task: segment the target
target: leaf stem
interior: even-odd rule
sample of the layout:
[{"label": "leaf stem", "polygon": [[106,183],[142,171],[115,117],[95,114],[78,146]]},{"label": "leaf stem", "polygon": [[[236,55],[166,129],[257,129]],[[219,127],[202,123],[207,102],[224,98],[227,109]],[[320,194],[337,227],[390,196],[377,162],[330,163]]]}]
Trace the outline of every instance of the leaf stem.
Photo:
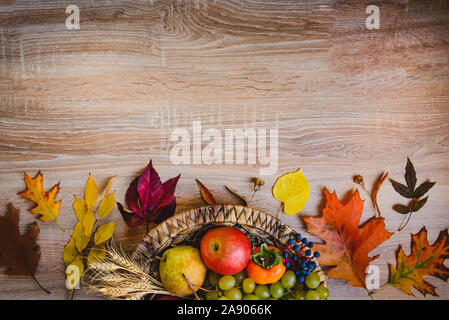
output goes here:
[{"label": "leaf stem", "polygon": [[39,282],[34,275],[31,275],[33,280],[34,280],[37,285],[45,292],[48,294],[51,294],[51,292],[42,286]]},{"label": "leaf stem", "polygon": [[64,232],[66,232],[66,230],[63,226],[56,217],[55,220],[56,222],[63,231]]},{"label": "leaf stem", "polygon": [[399,227],[397,231],[399,232],[399,231],[403,230],[410,220],[412,213],[412,211],[409,212],[411,213],[409,213],[406,221],[405,224],[403,224]]},{"label": "leaf stem", "polygon": [[379,293],[386,289],[390,286],[390,283],[386,283],[385,285],[378,289],[370,292],[369,295],[371,296],[375,294]]}]

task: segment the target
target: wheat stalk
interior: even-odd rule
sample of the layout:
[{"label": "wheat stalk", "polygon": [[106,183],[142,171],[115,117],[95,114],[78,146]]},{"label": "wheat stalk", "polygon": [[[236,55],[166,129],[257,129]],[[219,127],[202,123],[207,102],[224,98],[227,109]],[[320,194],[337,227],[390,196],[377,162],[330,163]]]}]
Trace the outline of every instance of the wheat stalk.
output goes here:
[{"label": "wheat stalk", "polygon": [[89,267],[87,285],[93,291],[101,294],[111,299],[129,299],[134,300],[139,299],[148,294],[170,294],[159,281],[145,272],[141,266],[115,245],[112,243],[107,246],[105,259],[101,262],[92,263]]}]

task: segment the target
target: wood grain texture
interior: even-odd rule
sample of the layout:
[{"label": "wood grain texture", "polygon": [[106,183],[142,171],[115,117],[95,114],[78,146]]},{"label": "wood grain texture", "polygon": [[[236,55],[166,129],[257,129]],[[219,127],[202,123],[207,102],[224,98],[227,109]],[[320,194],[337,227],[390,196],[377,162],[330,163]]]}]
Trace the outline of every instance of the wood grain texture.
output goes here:
[{"label": "wood grain texture", "polygon": [[[381,284],[388,278],[387,263],[392,263],[398,243],[409,251],[410,233],[417,233],[425,223],[432,243],[441,230],[449,226],[449,0],[342,1],[334,0],[279,1],[251,0],[233,1],[215,0],[128,0],[119,1],[7,0],[0,2],[0,209],[6,212],[9,201],[21,210],[22,228],[36,219],[27,212],[33,205],[16,195],[24,189],[23,172],[33,175],[42,169],[46,189],[61,181],[61,220],[69,232],[63,233],[55,223],[40,223],[41,260],[36,277],[53,293],[48,297],[38,289],[30,278],[0,275],[0,299],[63,299],[70,296],[65,287],[62,251],[76,220],[71,207],[74,194],[81,196],[89,171],[104,188],[108,178],[118,175],[113,185],[118,200],[122,201],[128,184],[151,158],[163,180],[182,173],[177,191],[178,211],[203,205],[194,179],[198,178],[212,191],[219,202],[232,203],[238,200],[223,187],[227,185],[251,196],[250,177],[258,175],[259,165],[172,165],[169,156],[172,145],[170,134],[176,127],[192,131],[192,121],[201,121],[203,129],[254,128],[279,128],[279,174],[265,177],[266,185],[254,198],[253,206],[276,215],[279,204],[272,197],[270,188],[280,173],[301,167],[309,181],[312,194],[303,212],[316,215],[321,205],[323,185],[342,196],[354,187],[351,176],[361,173],[369,185],[384,169],[396,180],[402,179],[406,156],[411,157],[418,173],[418,182],[428,178],[437,181],[426,206],[402,232],[397,233],[371,254],[381,254],[375,263],[381,269]],[[379,204],[389,231],[395,231],[403,219],[390,208],[401,199],[387,182],[379,194]],[[144,228],[128,229],[115,208],[109,219],[119,221],[116,237],[131,252],[144,235]],[[329,279],[332,299],[369,299],[363,289],[350,287],[342,281]],[[380,7],[381,26],[379,30],[365,30],[365,8],[370,3]],[[74,3],[81,9],[81,30],[67,30],[65,7]],[[429,278],[442,299],[449,299],[449,284],[434,278]],[[408,299],[407,295],[390,288],[377,295],[377,299]],[[282,220],[300,232],[305,229],[298,216],[283,216]],[[368,197],[363,193],[365,200],[364,220],[374,213]],[[79,299],[95,298],[84,290],[79,290],[75,297]]]}]

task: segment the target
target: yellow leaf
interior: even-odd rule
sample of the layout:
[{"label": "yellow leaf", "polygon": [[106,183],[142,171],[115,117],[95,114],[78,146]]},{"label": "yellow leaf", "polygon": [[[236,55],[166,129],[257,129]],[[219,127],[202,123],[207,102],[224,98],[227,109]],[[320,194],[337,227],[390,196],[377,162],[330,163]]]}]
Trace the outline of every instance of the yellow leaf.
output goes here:
[{"label": "yellow leaf", "polygon": [[115,230],[116,224],[116,222],[111,222],[102,225],[98,227],[95,233],[94,237],[94,241],[95,245],[97,245],[103,243],[112,237]]},{"label": "yellow leaf", "polygon": [[87,211],[83,218],[82,223],[84,231],[84,234],[85,236],[90,238],[90,236],[92,232],[93,227],[95,223],[95,217],[94,213],[90,210],[87,210]]},{"label": "yellow leaf", "polygon": [[78,251],[81,252],[86,248],[90,240],[90,237],[86,237],[85,234],[84,230],[83,223],[84,222],[80,221],[75,225],[73,232],[72,237],[75,243],[75,246]]},{"label": "yellow leaf", "polygon": [[59,184],[55,185],[49,192],[44,192],[43,181],[43,174],[39,171],[35,178],[32,178],[25,173],[24,176],[24,180],[27,186],[27,190],[23,192],[19,193],[20,196],[31,201],[35,202],[37,206],[31,210],[31,213],[40,215],[40,220],[44,222],[49,221],[55,220],[61,228],[65,231],[64,227],[60,223],[57,218],[60,209],[61,201],[55,202],[55,199],[59,190]]},{"label": "yellow leaf", "polygon": [[309,195],[309,186],[307,181],[300,168],[296,171],[287,173],[278,178],[276,182],[273,187],[273,194],[275,198],[279,201],[283,203],[283,209],[286,214],[292,215],[297,213],[303,209],[308,199]]},{"label": "yellow leaf", "polygon": [[69,242],[68,242],[64,248],[63,255],[63,259],[66,266],[67,266],[73,262],[77,256],[78,254],[78,250],[76,249],[75,242],[73,238],[70,238]]},{"label": "yellow leaf", "polygon": [[103,261],[106,255],[106,251],[105,246],[104,244],[102,244],[92,247],[87,258],[87,263],[88,267],[93,263],[99,263]]},{"label": "yellow leaf", "polygon": [[112,194],[108,194],[112,183],[115,178],[115,177],[109,180],[104,196],[100,203],[98,210],[98,218],[101,219],[107,217],[111,212],[115,206],[115,202],[114,191]]},{"label": "yellow leaf", "polygon": [[87,211],[87,206],[85,200],[77,197],[74,194],[75,201],[74,199],[73,205],[73,209],[79,221],[83,220],[83,218]]},{"label": "yellow leaf", "polygon": [[96,184],[91,174],[89,174],[89,177],[86,183],[85,188],[84,194],[85,194],[84,198],[88,208],[90,209],[94,206],[97,201],[98,193],[98,189]]},{"label": "yellow leaf", "polygon": [[67,279],[66,284],[69,289],[73,289],[77,286],[81,279],[84,272],[84,265],[82,261],[82,257],[78,255],[74,261],[67,267]]}]

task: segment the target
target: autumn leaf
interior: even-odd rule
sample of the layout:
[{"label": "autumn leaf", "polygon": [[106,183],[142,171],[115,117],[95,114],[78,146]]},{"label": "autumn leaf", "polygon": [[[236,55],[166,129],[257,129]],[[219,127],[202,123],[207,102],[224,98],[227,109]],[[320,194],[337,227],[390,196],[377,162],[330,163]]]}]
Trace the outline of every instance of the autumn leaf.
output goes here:
[{"label": "autumn leaf", "polygon": [[112,237],[115,230],[116,225],[115,221],[110,223],[106,223],[98,227],[96,233],[95,231],[94,240],[94,244],[97,245],[104,243]]},{"label": "autumn leaf", "polygon": [[49,192],[44,192],[43,179],[43,174],[39,171],[35,178],[32,178],[25,173],[24,174],[24,180],[27,186],[27,190],[23,192],[19,193],[20,196],[31,201],[35,202],[37,206],[31,210],[31,213],[40,215],[39,219],[44,222],[49,221],[55,220],[64,232],[66,230],[61,224],[57,218],[60,210],[61,200],[56,202],[55,203],[55,199],[59,190],[59,184],[55,185]]},{"label": "autumn leaf", "polygon": [[273,196],[279,201],[283,203],[283,211],[287,214],[292,215],[297,213],[301,211],[304,207],[309,197],[309,186],[307,181],[300,168],[296,172],[289,172],[285,174],[278,178],[273,187]]},{"label": "autumn leaf", "polygon": [[129,227],[135,227],[144,224],[148,227],[149,223],[159,223],[174,214],[176,207],[176,199],[174,194],[180,175],[167,181],[162,183],[157,172],[153,167],[151,160],[147,167],[130,185],[126,194],[126,208],[118,202],[117,205],[121,213],[124,220]]},{"label": "autumn leaf", "polygon": [[396,267],[389,264],[390,273],[389,280],[389,284],[395,287],[409,295],[414,295],[411,289],[412,286],[424,295],[428,294],[436,296],[435,287],[424,280],[423,276],[431,276],[439,278],[445,281],[449,280],[449,269],[444,264],[445,259],[449,258],[449,235],[447,229],[440,232],[439,236],[433,245],[430,245],[427,238],[427,231],[424,226],[418,233],[412,235],[411,251],[410,255],[406,256],[402,246],[399,246],[396,255]]},{"label": "autumn leaf", "polygon": [[101,263],[104,259],[106,255],[106,248],[104,243],[102,243],[91,248],[91,249],[87,258],[87,266],[89,266],[93,263]]},{"label": "autumn leaf", "polygon": [[216,204],[216,201],[214,197],[207,187],[206,187],[197,179],[195,179],[196,182],[200,190],[202,197],[207,204],[212,205]]},{"label": "autumn leaf", "polygon": [[[84,199],[74,196],[73,209],[77,218],[79,220],[75,226],[71,237],[66,245],[65,245],[62,258],[67,268],[67,285],[69,289],[73,289],[79,282],[85,270],[85,261],[88,265],[94,261],[100,261],[103,255],[105,242],[111,238],[115,230],[116,222],[106,223],[98,227],[93,237],[92,232],[95,225],[99,220],[108,216],[115,206],[114,192],[109,193],[114,178],[110,179],[108,183],[102,199],[97,208],[96,205],[98,198],[98,190],[97,185],[93,177],[89,174],[88,180],[86,182],[84,190]],[[85,257],[87,251],[90,253]]]},{"label": "autumn leaf", "polygon": [[352,194],[350,200],[344,204],[339,201],[335,192],[331,194],[325,187],[324,192],[326,203],[321,216],[317,217],[303,217],[308,232],[324,240],[323,244],[316,244],[316,250],[320,252],[320,265],[333,267],[327,274],[329,278],[340,279],[346,280],[348,284],[358,287],[366,288],[365,282],[367,266],[379,256],[370,257],[369,253],[393,235],[385,229],[384,218],[373,217],[361,225],[360,224],[363,208],[363,204],[358,191]]},{"label": "autumn leaf", "polygon": [[20,212],[10,203],[6,216],[0,216],[0,266],[7,266],[8,268],[5,273],[8,275],[24,275],[31,276],[41,289],[48,293],[51,293],[41,286],[34,276],[41,256],[40,249],[36,242],[40,232],[39,225],[35,222],[30,225],[25,235],[22,235],[19,230],[19,220]]}]

